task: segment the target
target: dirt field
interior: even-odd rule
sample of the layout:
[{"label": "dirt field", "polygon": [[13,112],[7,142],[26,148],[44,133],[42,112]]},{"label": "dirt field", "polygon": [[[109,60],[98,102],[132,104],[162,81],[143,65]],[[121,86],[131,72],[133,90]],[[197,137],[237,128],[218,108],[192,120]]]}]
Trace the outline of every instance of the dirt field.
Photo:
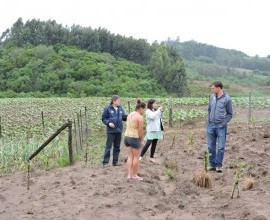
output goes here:
[{"label": "dirt field", "polygon": [[[29,192],[27,189],[26,172],[18,172],[0,177],[0,219],[108,219],[112,220],[163,219],[197,220],[248,219],[257,220],[270,219],[270,121],[270,109],[256,110],[256,116],[264,116],[267,120],[254,124],[253,128],[249,129],[243,118],[245,110],[235,109],[235,120],[229,125],[223,173],[210,172],[213,186],[209,189],[197,187],[194,183],[193,178],[197,170],[203,169],[204,165],[203,156],[206,149],[205,119],[182,123],[181,125],[175,125],[173,129],[166,128],[163,142],[159,141],[156,155],[158,163],[154,164],[148,160],[148,152],[140,166],[139,176],[144,177],[144,181],[127,181],[126,165],[124,161],[126,154],[123,146],[121,156],[122,166],[116,167],[106,167],[89,165],[85,168],[83,162],[78,162],[72,166],[48,171],[34,170],[31,174],[31,184]],[[233,188],[236,164],[246,164],[239,183],[240,198],[230,199]],[[245,177],[251,177],[254,181],[254,187],[249,190],[245,189]]]}]

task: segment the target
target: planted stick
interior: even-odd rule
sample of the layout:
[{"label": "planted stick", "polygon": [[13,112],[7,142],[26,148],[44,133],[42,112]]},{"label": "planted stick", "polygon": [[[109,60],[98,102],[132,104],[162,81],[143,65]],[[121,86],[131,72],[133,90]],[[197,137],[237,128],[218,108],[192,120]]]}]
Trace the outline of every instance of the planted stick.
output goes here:
[{"label": "planted stick", "polygon": [[205,167],[204,168],[207,173],[208,161],[208,154],[205,150],[204,157],[204,163]]},{"label": "planted stick", "polygon": [[205,150],[204,155],[204,170],[200,170],[195,174],[194,181],[197,186],[207,188],[211,188],[212,186],[212,182],[210,174],[207,172],[208,158],[208,154]]},{"label": "planted stick", "polygon": [[30,188],[30,160],[28,160],[28,168],[27,181],[27,190],[31,189]]},{"label": "planted stick", "polygon": [[241,172],[241,170],[239,166],[236,171],[235,178],[235,180],[231,196],[231,199],[233,199],[234,195],[235,189],[237,189],[237,198],[241,197],[240,196],[239,187],[239,183]]},{"label": "planted stick", "polygon": [[79,142],[79,148],[82,149],[82,142],[81,133],[80,124],[80,120],[79,113],[77,113],[77,122],[78,128]]},{"label": "planted stick", "polygon": [[176,136],[174,135],[172,143],[170,147],[172,149],[175,143],[175,140]]}]

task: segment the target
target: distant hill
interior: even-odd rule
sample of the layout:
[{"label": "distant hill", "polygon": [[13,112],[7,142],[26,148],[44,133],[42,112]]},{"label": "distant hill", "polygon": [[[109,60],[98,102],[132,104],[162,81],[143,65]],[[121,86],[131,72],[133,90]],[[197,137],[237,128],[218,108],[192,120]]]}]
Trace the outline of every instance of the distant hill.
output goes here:
[{"label": "distant hill", "polygon": [[234,95],[238,95],[245,94],[251,91],[260,94],[270,94],[270,57],[261,58],[257,56],[251,57],[240,51],[220,48],[210,45],[199,43],[195,41],[180,42],[179,39],[173,40],[168,39],[165,44],[174,47],[179,55],[183,57],[186,67],[189,89],[190,94],[195,95],[205,94],[207,91],[207,85],[214,80],[220,80],[224,82],[225,90],[226,90]]},{"label": "distant hill", "polygon": [[242,95],[251,91],[260,94],[270,94],[270,56],[263,58],[257,56],[250,57],[240,51],[224,49],[194,41],[180,42],[179,39],[150,44],[145,39],[136,39],[113,34],[103,28],[94,29],[77,25],[70,27],[64,27],[52,20],[42,21],[34,19],[24,22],[19,18],[11,28],[2,33],[0,40],[0,92],[6,96],[12,96],[23,92],[25,96],[32,94],[39,96],[43,95],[80,96],[91,95],[100,96],[109,95],[113,93],[120,93],[125,96],[135,97],[148,95],[189,96],[207,96],[209,92],[209,83],[215,80],[220,80],[224,82],[225,90],[234,95]]}]

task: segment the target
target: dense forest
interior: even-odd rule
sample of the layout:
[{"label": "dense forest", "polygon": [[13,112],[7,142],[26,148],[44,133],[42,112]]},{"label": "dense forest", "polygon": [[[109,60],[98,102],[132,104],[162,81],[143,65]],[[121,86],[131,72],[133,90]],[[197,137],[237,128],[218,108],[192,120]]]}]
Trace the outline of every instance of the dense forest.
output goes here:
[{"label": "dense forest", "polygon": [[[186,74],[183,60],[179,54],[175,52],[173,47],[162,44],[155,43],[151,45],[144,40],[112,34],[104,28],[93,29],[90,27],[85,28],[77,25],[69,28],[50,20],[46,22],[34,19],[24,23],[20,17],[9,30],[8,28],[1,36],[0,69],[1,91],[30,92],[46,92],[52,94],[67,95],[67,93],[76,95],[81,94],[81,90],[87,95],[94,95],[98,96],[111,94],[112,92],[127,96],[132,96],[169,93],[179,96],[184,94],[187,84]],[[103,59],[102,65],[95,59]]]},{"label": "dense forest", "polygon": [[207,82],[215,80],[222,80],[234,92],[243,92],[233,89],[234,85],[241,84],[242,87],[253,88],[268,88],[270,84],[270,58],[250,57],[240,51],[223,49],[193,41],[185,42],[180,42],[179,38],[175,40],[169,39],[161,43],[155,42],[151,44],[145,40],[113,34],[104,28],[94,29],[77,25],[71,27],[63,26],[52,20],[42,21],[35,19],[24,22],[19,18],[10,29],[3,32],[0,38],[0,97],[27,96],[31,95],[38,96],[69,96],[73,97],[88,96],[106,96],[115,93],[125,96],[135,97],[142,96],[163,96],[204,95],[209,92]]}]

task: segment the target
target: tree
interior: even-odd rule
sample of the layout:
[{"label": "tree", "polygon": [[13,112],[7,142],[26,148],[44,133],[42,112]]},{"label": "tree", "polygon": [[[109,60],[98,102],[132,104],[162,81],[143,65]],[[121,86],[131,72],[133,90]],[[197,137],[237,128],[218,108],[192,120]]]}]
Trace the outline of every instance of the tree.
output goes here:
[{"label": "tree", "polygon": [[173,46],[165,46],[165,44],[160,44],[154,43],[152,46],[153,50],[149,66],[150,71],[155,77],[160,84],[163,85],[167,92],[174,93],[179,96],[183,95],[187,85],[187,78],[184,63],[181,57],[177,53]]}]

